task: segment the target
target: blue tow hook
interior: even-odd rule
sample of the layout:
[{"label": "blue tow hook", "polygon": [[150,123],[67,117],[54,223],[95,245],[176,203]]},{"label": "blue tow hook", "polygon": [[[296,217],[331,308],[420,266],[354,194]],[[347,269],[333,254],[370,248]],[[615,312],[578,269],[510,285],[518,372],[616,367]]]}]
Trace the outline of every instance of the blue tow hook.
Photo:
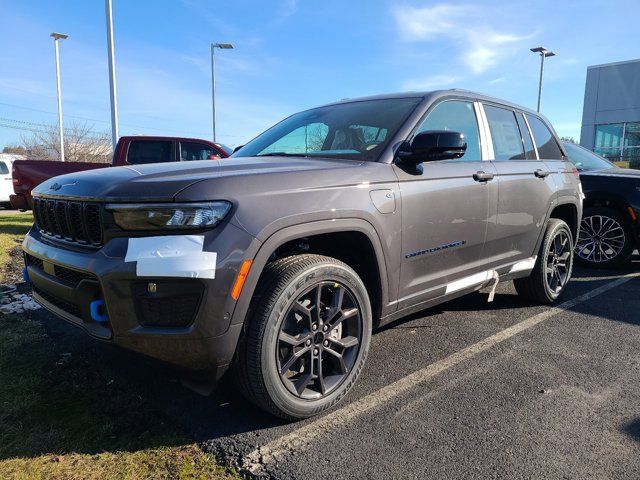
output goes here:
[{"label": "blue tow hook", "polygon": [[95,300],[90,303],[90,312],[91,318],[95,321],[99,323],[103,323],[107,321],[107,318],[104,300]]},{"label": "blue tow hook", "polygon": [[30,282],[28,271],[26,267],[24,267],[22,271],[24,281],[27,283],[31,283]]}]

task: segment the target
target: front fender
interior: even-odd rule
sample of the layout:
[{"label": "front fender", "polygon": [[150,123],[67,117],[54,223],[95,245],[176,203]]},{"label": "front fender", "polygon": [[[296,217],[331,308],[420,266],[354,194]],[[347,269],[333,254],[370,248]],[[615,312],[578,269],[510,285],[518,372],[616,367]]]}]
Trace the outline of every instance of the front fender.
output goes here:
[{"label": "front fender", "polygon": [[[376,259],[381,285],[381,297],[383,308],[389,303],[389,279],[387,274],[390,258],[373,225],[365,220],[358,218],[341,218],[337,219],[328,219],[291,225],[270,232],[259,233],[246,252],[246,259],[253,259],[252,265],[233,313],[231,325],[243,323],[245,319],[261,274],[271,255],[278,247],[294,239],[309,236],[330,233],[355,231],[366,235],[373,247]],[[273,226],[269,226],[269,230],[273,230]],[[266,239],[261,242],[261,237]]]}]

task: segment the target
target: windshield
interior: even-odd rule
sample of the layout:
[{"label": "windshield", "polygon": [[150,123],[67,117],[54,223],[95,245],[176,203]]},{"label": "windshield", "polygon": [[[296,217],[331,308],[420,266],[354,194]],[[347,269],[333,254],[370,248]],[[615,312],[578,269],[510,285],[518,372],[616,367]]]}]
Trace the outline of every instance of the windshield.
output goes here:
[{"label": "windshield", "polygon": [[215,143],[215,144],[220,150],[224,151],[227,155],[231,155],[233,151],[233,149],[228,146],[224,144],[219,143]]},{"label": "windshield", "polygon": [[585,171],[607,169],[612,168],[616,168],[616,166],[600,156],[592,152],[585,148],[575,144],[567,142],[563,142],[563,145],[568,155],[569,161],[575,166],[578,171]]},{"label": "windshield", "polygon": [[260,156],[281,156],[326,157],[370,161],[375,161],[403,123],[422,99],[418,98],[396,98],[343,103],[321,107],[295,114],[279,123],[254,139],[235,153],[233,157]]}]

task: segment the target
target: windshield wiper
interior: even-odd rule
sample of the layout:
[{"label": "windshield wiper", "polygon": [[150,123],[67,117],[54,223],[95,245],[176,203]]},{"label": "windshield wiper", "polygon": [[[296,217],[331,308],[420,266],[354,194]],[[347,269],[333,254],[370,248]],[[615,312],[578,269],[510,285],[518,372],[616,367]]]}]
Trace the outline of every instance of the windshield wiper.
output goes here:
[{"label": "windshield wiper", "polygon": [[308,155],[295,153],[279,152],[268,152],[270,153],[267,153],[256,155],[258,157],[277,156],[292,157],[308,157]]}]

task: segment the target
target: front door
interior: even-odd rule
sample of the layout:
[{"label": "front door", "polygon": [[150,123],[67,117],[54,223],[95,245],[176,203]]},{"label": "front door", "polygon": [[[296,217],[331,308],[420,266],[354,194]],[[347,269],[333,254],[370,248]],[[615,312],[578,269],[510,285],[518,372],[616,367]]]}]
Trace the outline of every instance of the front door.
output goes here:
[{"label": "front door", "polygon": [[467,151],[461,159],[426,162],[414,168],[397,164],[393,165],[399,179],[402,207],[402,252],[399,294],[399,309],[437,297],[444,293],[446,284],[483,270],[482,252],[489,218],[495,214],[497,191],[494,180],[490,178],[495,172],[490,162],[482,160],[476,109],[473,102],[460,100],[445,100],[431,109],[415,134],[432,130],[447,130],[463,133],[467,140]]}]

